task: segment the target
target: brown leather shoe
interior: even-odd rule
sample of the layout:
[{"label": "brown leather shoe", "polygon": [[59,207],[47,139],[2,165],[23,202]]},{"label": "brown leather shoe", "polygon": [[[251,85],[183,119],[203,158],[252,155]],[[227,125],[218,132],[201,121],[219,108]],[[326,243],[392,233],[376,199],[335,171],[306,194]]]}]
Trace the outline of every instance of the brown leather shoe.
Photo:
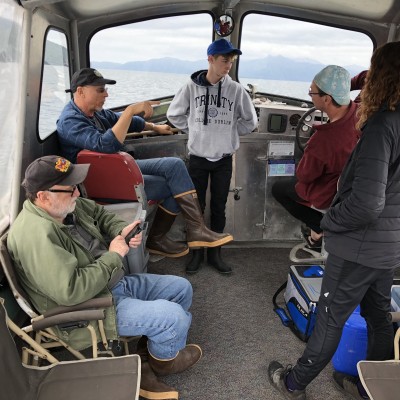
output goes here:
[{"label": "brown leather shoe", "polygon": [[221,246],[233,240],[233,236],[227,233],[220,233],[214,232],[207,228],[204,222],[202,211],[197,197],[197,193],[194,191],[186,194],[176,196],[175,199],[181,208],[186,223],[187,233],[187,241],[189,248],[196,247],[214,247]]},{"label": "brown leather shoe", "polygon": [[182,372],[188,369],[198,362],[202,355],[202,350],[198,345],[192,344],[188,344],[183,350],[179,351],[176,357],[172,359],[168,360],[161,360],[156,358],[149,354],[149,363],[151,367],[157,376],[164,376],[168,375]]},{"label": "brown leather shoe", "polygon": [[179,398],[179,393],[173,388],[160,381],[154,373],[148,362],[142,361],[141,366],[141,370],[140,391],[139,393],[141,397],[151,400],[175,400]]}]

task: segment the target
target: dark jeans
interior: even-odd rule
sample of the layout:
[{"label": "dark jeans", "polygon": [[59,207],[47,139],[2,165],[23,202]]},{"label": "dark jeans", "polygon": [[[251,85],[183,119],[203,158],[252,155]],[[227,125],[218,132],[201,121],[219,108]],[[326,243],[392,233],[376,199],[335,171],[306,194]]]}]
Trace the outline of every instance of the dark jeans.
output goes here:
[{"label": "dark jeans", "polygon": [[225,210],[230,184],[232,173],[232,156],[225,157],[218,161],[212,162],[204,158],[191,155],[188,169],[198,195],[198,199],[203,212],[206,205],[206,194],[209,180],[210,178],[210,216],[211,230],[222,233],[226,224]]},{"label": "dark jeans", "polygon": [[367,360],[386,360],[392,358],[394,334],[392,323],[388,321],[387,316],[391,309],[391,287],[393,283],[394,270],[372,268],[348,261],[329,253],[322,282],[321,293],[318,304],[318,313],[315,327],[304,352],[293,369],[292,375],[299,389],[304,389],[323,369],[329,362],[334,354],[340,341],[343,327],[348,318],[360,303],[361,314],[366,320],[368,333]]},{"label": "dark jeans", "polygon": [[308,206],[301,204],[304,200],[298,196],[295,190],[296,179],[294,178],[290,181],[286,180],[282,181],[278,181],[273,184],[271,191],[273,196],[292,216],[301,221],[314,231],[317,233],[321,233],[320,223],[324,214]]}]

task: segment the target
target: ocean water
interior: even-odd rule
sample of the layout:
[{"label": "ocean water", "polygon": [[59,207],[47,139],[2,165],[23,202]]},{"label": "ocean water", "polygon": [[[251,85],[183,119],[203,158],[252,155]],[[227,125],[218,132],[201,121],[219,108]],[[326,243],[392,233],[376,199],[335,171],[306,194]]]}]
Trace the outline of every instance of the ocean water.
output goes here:
[{"label": "ocean water", "polygon": [[[122,70],[112,70],[102,69],[102,73],[105,77],[117,80],[117,84],[108,86],[109,96],[106,102],[106,107],[113,107],[159,97],[168,96],[177,92],[179,88],[189,80],[190,76],[186,74],[160,73]],[[256,86],[258,91],[289,96],[304,99],[308,97],[309,82],[265,80],[258,79],[242,78],[241,82],[246,88],[248,83]]]},{"label": "ocean water", "polygon": [[[102,69],[101,71],[104,77],[116,80],[117,84],[108,86],[109,97],[106,102],[106,107],[110,108],[141,101],[165,96],[169,96],[176,93],[180,87],[190,80],[190,74],[184,74],[165,73],[122,70]],[[256,87],[256,91],[307,100],[311,100],[308,94],[311,82],[300,81],[267,80],[261,79],[241,78],[240,83],[248,89],[248,83]],[[359,91],[353,91],[350,96],[354,99]]]},{"label": "ocean water", "polygon": [[[118,82],[114,85],[108,85],[108,96],[104,108],[113,108],[154,98],[158,98],[175,94],[181,86],[189,80],[190,76],[186,74],[163,73],[123,70],[101,69],[104,78],[114,79]],[[68,77],[68,71],[67,67],[45,65],[45,68],[42,99],[39,122],[39,136],[44,139],[55,130],[55,125],[65,103],[69,101],[70,95],[65,93],[65,89],[69,88]],[[241,82],[247,89],[247,84],[251,84],[256,87],[257,91],[309,100],[308,93],[310,82],[269,80],[242,78]],[[352,92],[352,99],[356,96],[358,92]]]}]

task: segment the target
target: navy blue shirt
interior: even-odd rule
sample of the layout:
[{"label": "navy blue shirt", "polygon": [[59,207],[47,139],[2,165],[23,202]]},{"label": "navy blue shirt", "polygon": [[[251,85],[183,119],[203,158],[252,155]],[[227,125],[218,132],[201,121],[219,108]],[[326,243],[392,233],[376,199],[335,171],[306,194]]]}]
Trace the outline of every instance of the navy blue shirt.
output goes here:
[{"label": "navy blue shirt", "polygon": [[[113,132],[112,128],[117,122],[120,116],[119,114],[110,110],[95,111],[94,117],[87,117],[75,104],[72,99],[64,108],[57,122],[57,133],[60,145],[61,155],[75,164],[78,152],[84,149],[104,153],[114,153],[120,151],[124,145],[118,141]],[[145,126],[145,122],[143,118],[135,116],[132,119],[128,132],[141,132]]]}]

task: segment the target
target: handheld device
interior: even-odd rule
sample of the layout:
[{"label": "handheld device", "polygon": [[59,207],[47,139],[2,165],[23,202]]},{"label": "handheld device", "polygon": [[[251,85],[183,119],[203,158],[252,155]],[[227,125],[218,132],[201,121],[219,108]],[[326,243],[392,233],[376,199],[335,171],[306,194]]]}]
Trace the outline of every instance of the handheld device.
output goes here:
[{"label": "handheld device", "polygon": [[139,223],[126,235],[125,240],[127,244],[129,243],[130,239],[134,237],[134,236],[138,234],[143,230]]}]

